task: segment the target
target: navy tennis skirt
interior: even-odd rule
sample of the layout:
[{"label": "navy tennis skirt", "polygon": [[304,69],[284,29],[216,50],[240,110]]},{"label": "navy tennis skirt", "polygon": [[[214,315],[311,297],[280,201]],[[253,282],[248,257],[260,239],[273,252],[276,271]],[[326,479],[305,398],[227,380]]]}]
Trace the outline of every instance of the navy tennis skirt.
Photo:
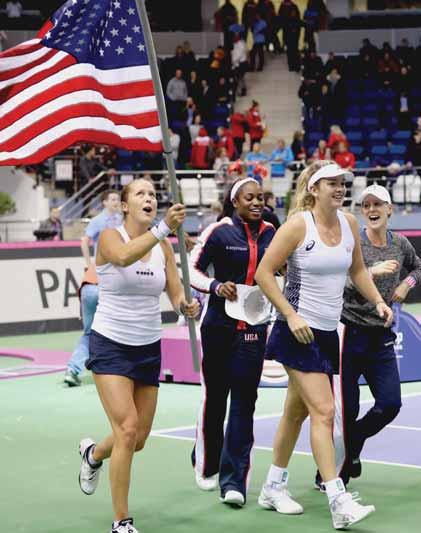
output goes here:
[{"label": "navy tennis skirt", "polygon": [[112,340],[91,329],[89,345],[89,350],[90,356],[86,363],[86,368],[97,374],[119,375],[127,377],[141,384],[159,387],[159,378],[161,366],[161,341],[146,345],[134,346],[122,344]]},{"label": "navy tennis skirt", "polygon": [[266,358],[274,359],[286,366],[304,372],[312,372],[325,373],[330,375],[339,373],[339,338],[336,330],[332,331],[325,331],[312,328],[314,336],[314,341],[310,344],[302,344],[295,337],[289,328],[287,322],[281,320],[277,320],[274,325],[269,338],[266,348]]}]

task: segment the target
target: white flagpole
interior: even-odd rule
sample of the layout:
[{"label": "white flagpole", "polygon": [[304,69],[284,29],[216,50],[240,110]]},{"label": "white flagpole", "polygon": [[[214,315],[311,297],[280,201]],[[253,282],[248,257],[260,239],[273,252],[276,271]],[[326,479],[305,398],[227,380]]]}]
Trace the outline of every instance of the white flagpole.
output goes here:
[{"label": "white flagpole", "polygon": [[[155,49],[145,4],[145,0],[136,0],[138,11],[142,25],[144,38],[156,96],[164,150],[170,182],[171,192],[175,203],[180,203],[180,196],[177,183],[174,160],[172,156],[172,151],[168,129],[168,122],[163,91],[159,73]],[[187,302],[191,301],[190,279],[184,233],[183,229],[181,226],[177,231],[181,264],[183,283]],[[193,362],[194,370],[198,372],[200,367],[198,354],[195,319],[188,319],[188,324]]]}]

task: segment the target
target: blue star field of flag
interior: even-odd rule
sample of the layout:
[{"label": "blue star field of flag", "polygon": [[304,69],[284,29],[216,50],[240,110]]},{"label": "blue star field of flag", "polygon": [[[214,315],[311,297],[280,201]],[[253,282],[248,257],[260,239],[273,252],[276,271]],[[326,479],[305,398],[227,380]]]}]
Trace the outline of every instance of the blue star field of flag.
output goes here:
[{"label": "blue star field of flag", "polygon": [[45,46],[66,52],[74,56],[79,63],[90,63],[99,69],[114,69],[124,67],[147,65],[148,61],[142,28],[135,1],[131,0],[68,0],[62,7],[55,12],[51,19],[54,26],[45,36],[42,41]]}]

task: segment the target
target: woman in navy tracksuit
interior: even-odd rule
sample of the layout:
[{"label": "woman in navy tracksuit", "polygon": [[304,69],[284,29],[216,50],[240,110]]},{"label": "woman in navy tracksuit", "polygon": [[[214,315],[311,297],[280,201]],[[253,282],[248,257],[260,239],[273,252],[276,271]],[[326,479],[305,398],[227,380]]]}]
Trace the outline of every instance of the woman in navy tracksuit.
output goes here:
[{"label": "woman in navy tracksuit", "polygon": [[[190,258],[191,284],[198,291],[210,293],[207,307],[202,315],[201,334],[203,356],[202,365],[202,377],[203,397],[198,417],[196,443],[192,456],[198,486],[203,490],[216,490],[218,473],[222,502],[242,507],[245,502],[250,466],[250,456],[253,445],[253,414],[263,365],[267,325],[253,326],[231,318],[225,313],[225,300],[237,300],[236,284],[255,285],[254,278],[256,269],[275,232],[274,226],[262,220],[264,204],[263,192],[259,184],[252,178],[246,178],[235,183],[228,194],[220,220],[206,228],[199,238]],[[228,424],[224,435],[224,423],[229,393],[230,405]],[[208,276],[207,272],[209,265],[213,266],[213,276]]]}]

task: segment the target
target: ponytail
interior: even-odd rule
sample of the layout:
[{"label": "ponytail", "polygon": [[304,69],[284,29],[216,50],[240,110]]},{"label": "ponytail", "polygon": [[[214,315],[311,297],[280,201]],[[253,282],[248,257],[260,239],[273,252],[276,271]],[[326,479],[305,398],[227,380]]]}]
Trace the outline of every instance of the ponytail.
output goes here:
[{"label": "ponytail", "polygon": [[315,204],[315,197],[308,190],[308,184],[311,177],[316,172],[322,167],[333,163],[331,160],[325,160],[321,161],[317,160],[303,170],[298,178],[294,204],[295,204],[292,210],[288,213],[288,218],[297,213],[298,212],[312,210]]}]

